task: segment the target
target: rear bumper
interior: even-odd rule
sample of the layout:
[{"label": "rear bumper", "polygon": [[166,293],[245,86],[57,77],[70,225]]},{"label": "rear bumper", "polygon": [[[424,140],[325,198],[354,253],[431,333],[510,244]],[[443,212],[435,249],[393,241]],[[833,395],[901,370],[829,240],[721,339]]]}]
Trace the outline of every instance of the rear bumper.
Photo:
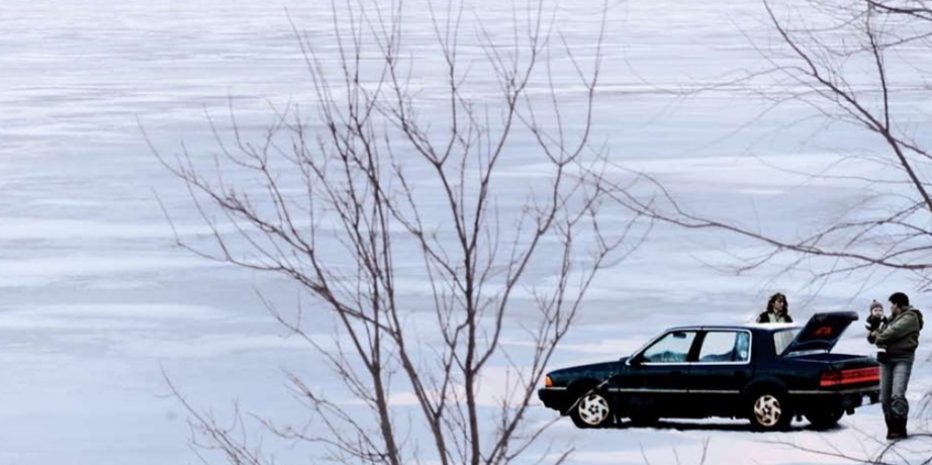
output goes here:
[{"label": "rear bumper", "polygon": [[855,408],[874,403],[879,402],[879,386],[874,387],[845,389],[841,390],[806,390],[788,391],[794,404],[802,410],[812,409],[839,408],[851,414]]}]

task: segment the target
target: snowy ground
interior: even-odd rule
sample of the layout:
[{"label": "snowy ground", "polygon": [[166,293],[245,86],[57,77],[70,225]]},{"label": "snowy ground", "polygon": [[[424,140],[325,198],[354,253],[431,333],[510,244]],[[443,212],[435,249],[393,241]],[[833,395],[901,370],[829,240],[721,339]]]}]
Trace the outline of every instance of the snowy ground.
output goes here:
[{"label": "snowy ground", "polygon": [[[155,196],[170,210],[182,237],[196,239],[204,234],[179,183],[160,167],[145,143],[140,124],[158,149],[172,154],[183,140],[192,153],[205,153],[216,147],[204,114],[224,116],[231,101],[243,126],[257,129],[271,120],[269,105],[304,99],[312,94],[284,8],[302,30],[327,31],[326,2],[279,0],[125,2],[6,0],[0,4],[0,273],[0,464],[174,465],[198,462],[188,446],[184,412],[166,394],[163,370],[195,403],[223,414],[235,399],[249,411],[281,417],[301,417],[285,387],[281,371],[292,368],[328,387],[327,373],[296,340],[285,338],[255,297],[258,290],[283,306],[295,302],[296,289],[277,278],[217,265],[172,247],[172,235]],[[734,68],[753,68],[759,57],[744,37],[767,37],[759,1],[682,2],[636,0],[612,4],[595,134],[609,143],[614,161],[670,181],[690,204],[712,214],[730,214],[773,231],[794,230],[803,221],[819,221],[840,212],[862,195],[851,183],[788,174],[786,170],[814,170],[836,161],[840,155],[877,146],[860,131],[847,127],[825,127],[801,117],[807,109],[788,105],[743,128],[767,106],[749,96],[722,92],[686,99],[666,94],[653,87],[702,83]],[[708,267],[750,246],[716,234],[692,234],[660,227],[636,255],[598,277],[581,320],[553,361],[553,368],[623,356],[673,323],[748,321],[774,290],[789,292],[791,309],[799,320],[820,309],[864,309],[868,301],[911,286],[909,276],[882,273],[810,286],[805,273],[775,275],[776,266],[737,277]],[[843,463],[773,442],[815,446],[829,442],[871,454],[883,427],[878,408],[872,405],[843,420],[841,428],[822,434],[803,429],[767,436],[747,432],[743,424],[666,422],[656,429],[576,430],[567,419],[554,426],[543,441],[576,449],[570,463],[671,463],[696,464],[706,438],[710,463]],[[572,39],[589,37],[600,1],[560,12]],[[932,388],[928,364],[915,367],[911,400]],[[475,8],[497,21],[509,14],[500,3],[481,0]],[[524,177],[528,162],[519,155],[506,161],[505,175]],[[868,351],[855,327],[838,350]],[[903,109],[916,108],[915,126],[928,126],[921,104],[901,95]],[[846,167],[853,174],[877,168],[857,160]],[[554,412],[536,407],[531,421],[547,421]],[[426,31],[424,14],[410,18],[414,30]],[[307,459],[306,452],[282,450],[281,457]],[[319,333],[328,333],[329,325],[320,321]],[[919,308],[931,306],[917,294]],[[566,102],[580,97],[569,89]]]}]

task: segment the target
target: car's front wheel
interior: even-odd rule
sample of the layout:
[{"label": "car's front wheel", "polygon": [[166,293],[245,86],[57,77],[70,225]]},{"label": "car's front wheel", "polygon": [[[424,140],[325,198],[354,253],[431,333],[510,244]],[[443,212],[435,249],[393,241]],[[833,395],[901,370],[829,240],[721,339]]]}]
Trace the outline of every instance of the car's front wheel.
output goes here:
[{"label": "car's front wheel", "polygon": [[751,411],[749,417],[753,428],[760,431],[771,431],[784,429],[788,427],[792,418],[792,413],[790,410],[785,396],[774,391],[764,390],[766,391],[760,391],[751,397]]},{"label": "car's front wheel", "polygon": [[602,393],[594,392],[589,392],[579,399],[574,409],[570,412],[572,420],[577,427],[584,428],[594,428],[606,426],[610,424],[612,420],[612,414],[610,404],[608,400]]}]

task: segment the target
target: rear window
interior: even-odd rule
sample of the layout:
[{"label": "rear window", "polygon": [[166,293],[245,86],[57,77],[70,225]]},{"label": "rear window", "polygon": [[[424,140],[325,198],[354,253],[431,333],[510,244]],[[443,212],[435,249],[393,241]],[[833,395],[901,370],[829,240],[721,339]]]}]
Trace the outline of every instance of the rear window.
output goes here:
[{"label": "rear window", "polygon": [[782,354],[789,344],[796,336],[800,328],[788,328],[790,329],[775,331],[773,335],[775,352],[778,355]]},{"label": "rear window", "polygon": [[747,362],[749,357],[749,344],[750,336],[747,331],[735,332],[737,331],[711,331],[706,333],[699,354],[698,362],[703,363],[720,363]]}]

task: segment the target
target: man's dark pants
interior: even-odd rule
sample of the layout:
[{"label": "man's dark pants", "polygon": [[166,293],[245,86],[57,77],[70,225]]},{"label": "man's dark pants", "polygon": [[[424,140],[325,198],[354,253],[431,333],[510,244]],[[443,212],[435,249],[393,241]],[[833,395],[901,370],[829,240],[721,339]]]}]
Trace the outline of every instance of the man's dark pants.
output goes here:
[{"label": "man's dark pants", "polygon": [[880,389],[880,398],[884,415],[890,430],[896,433],[906,434],[906,423],[908,415],[909,407],[906,397],[906,391],[913,363],[913,355],[908,356],[888,357],[878,356],[881,370]]}]

